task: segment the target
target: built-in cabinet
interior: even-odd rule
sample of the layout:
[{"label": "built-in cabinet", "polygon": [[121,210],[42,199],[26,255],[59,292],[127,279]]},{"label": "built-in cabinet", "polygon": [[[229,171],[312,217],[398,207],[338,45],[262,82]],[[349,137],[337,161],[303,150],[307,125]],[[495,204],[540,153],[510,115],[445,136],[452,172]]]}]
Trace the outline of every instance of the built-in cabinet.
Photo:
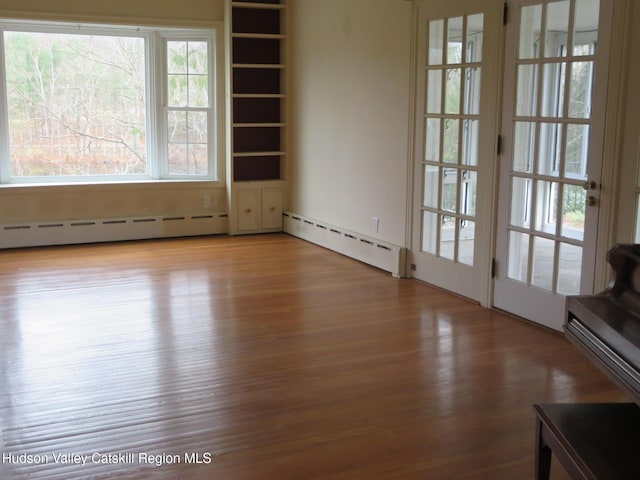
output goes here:
[{"label": "built-in cabinet", "polygon": [[258,185],[252,185],[250,184],[237,186],[235,190],[235,201],[237,209],[237,233],[254,233],[260,231],[282,231],[283,194],[282,189],[279,185],[270,186],[266,183]]},{"label": "built-in cabinet", "polygon": [[231,207],[230,234],[251,233],[282,230],[282,216],[285,187],[286,135],[285,108],[285,0],[227,1],[229,55],[228,59],[229,83],[229,155],[227,179]]}]

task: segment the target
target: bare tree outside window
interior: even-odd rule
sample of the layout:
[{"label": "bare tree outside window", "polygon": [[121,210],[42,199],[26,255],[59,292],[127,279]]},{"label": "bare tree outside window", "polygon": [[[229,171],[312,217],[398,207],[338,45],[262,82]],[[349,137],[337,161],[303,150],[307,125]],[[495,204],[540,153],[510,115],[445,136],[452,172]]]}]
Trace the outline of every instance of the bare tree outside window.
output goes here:
[{"label": "bare tree outside window", "polygon": [[146,110],[145,85],[145,52],[144,39],[136,37],[24,32],[4,32],[9,127],[11,143],[10,169],[12,177],[30,177],[146,174],[147,169],[145,120]]},{"label": "bare tree outside window", "polygon": [[167,70],[168,74],[167,85],[168,108],[167,112],[168,138],[168,166],[170,174],[187,175],[208,175],[208,115],[207,110],[209,105],[208,46],[206,42],[198,41],[179,41],[169,40],[167,44]]}]

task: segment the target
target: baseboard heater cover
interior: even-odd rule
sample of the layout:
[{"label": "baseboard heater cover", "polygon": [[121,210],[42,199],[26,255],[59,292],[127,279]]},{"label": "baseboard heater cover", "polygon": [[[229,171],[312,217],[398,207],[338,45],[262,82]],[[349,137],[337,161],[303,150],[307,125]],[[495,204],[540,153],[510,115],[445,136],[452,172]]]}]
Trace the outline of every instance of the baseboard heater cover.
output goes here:
[{"label": "baseboard heater cover", "polygon": [[227,213],[213,213],[209,214],[177,215],[171,216],[151,216],[55,221],[12,224],[0,224],[0,248],[13,248],[118,241],[203,235],[227,233]]},{"label": "baseboard heater cover", "polygon": [[389,272],[396,277],[405,277],[406,249],[390,243],[384,242],[341,228],[321,222],[290,212],[284,212],[284,231],[289,234],[337,252]]}]

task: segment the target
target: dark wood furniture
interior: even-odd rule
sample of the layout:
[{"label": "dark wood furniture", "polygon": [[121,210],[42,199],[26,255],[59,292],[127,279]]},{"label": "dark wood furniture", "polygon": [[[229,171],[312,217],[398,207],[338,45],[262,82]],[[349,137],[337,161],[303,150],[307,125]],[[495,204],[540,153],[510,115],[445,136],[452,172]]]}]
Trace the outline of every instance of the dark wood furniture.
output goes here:
[{"label": "dark wood furniture", "polygon": [[572,479],[587,480],[631,480],[640,479],[640,408],[634,403],[576,404],[546,404],[533,406],[537,416],[536,480],[549,480],[552,450]]},{"label": "dark wood furniture", "polygon": [[640,479],[640,245],[617,245],[608,252],[607,259],[614,271],[615,277],[610,286],[598,295],[568,296],[565,335],[632,398],[635,403],[579,404],[555,404],[533,405],[537,416],[536,449],[536,480],[549,480],[551,453],[555,455],[573,479],[606,480],[629,480]]},{"label": "dark wood furniture", "polygon": [[640,405],[640,245],[615,245],[608,253],[607,260],[614,271],[615,277],[609,288],[597,295],[575,296],[568,297],[565,330],[566,336],[596,364],[629,394],[634,401]]}]

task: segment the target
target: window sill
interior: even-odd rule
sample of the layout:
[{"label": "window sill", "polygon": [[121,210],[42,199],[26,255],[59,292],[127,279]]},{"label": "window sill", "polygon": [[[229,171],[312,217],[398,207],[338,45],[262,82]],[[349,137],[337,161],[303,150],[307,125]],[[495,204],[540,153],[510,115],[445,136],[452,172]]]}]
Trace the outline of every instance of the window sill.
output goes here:
[{"label": "window sill", "polygon": [[80,191],[85,190],[105,189],[106,190],[129,190],[133,188],[146,189],[174,189],[197,188],[225,188],[225,182],[220,180],[203,179],[191,180],[177,179],[179,180],[154,180],[156,179],[143,180],[120,181],[87,181],[81,182],[75,181],[65,182],[61,181],[47,182],[20,182],[0,184],[0,191],[21,190],[31,191],[34,190],[55,190],[59,189]]}]

